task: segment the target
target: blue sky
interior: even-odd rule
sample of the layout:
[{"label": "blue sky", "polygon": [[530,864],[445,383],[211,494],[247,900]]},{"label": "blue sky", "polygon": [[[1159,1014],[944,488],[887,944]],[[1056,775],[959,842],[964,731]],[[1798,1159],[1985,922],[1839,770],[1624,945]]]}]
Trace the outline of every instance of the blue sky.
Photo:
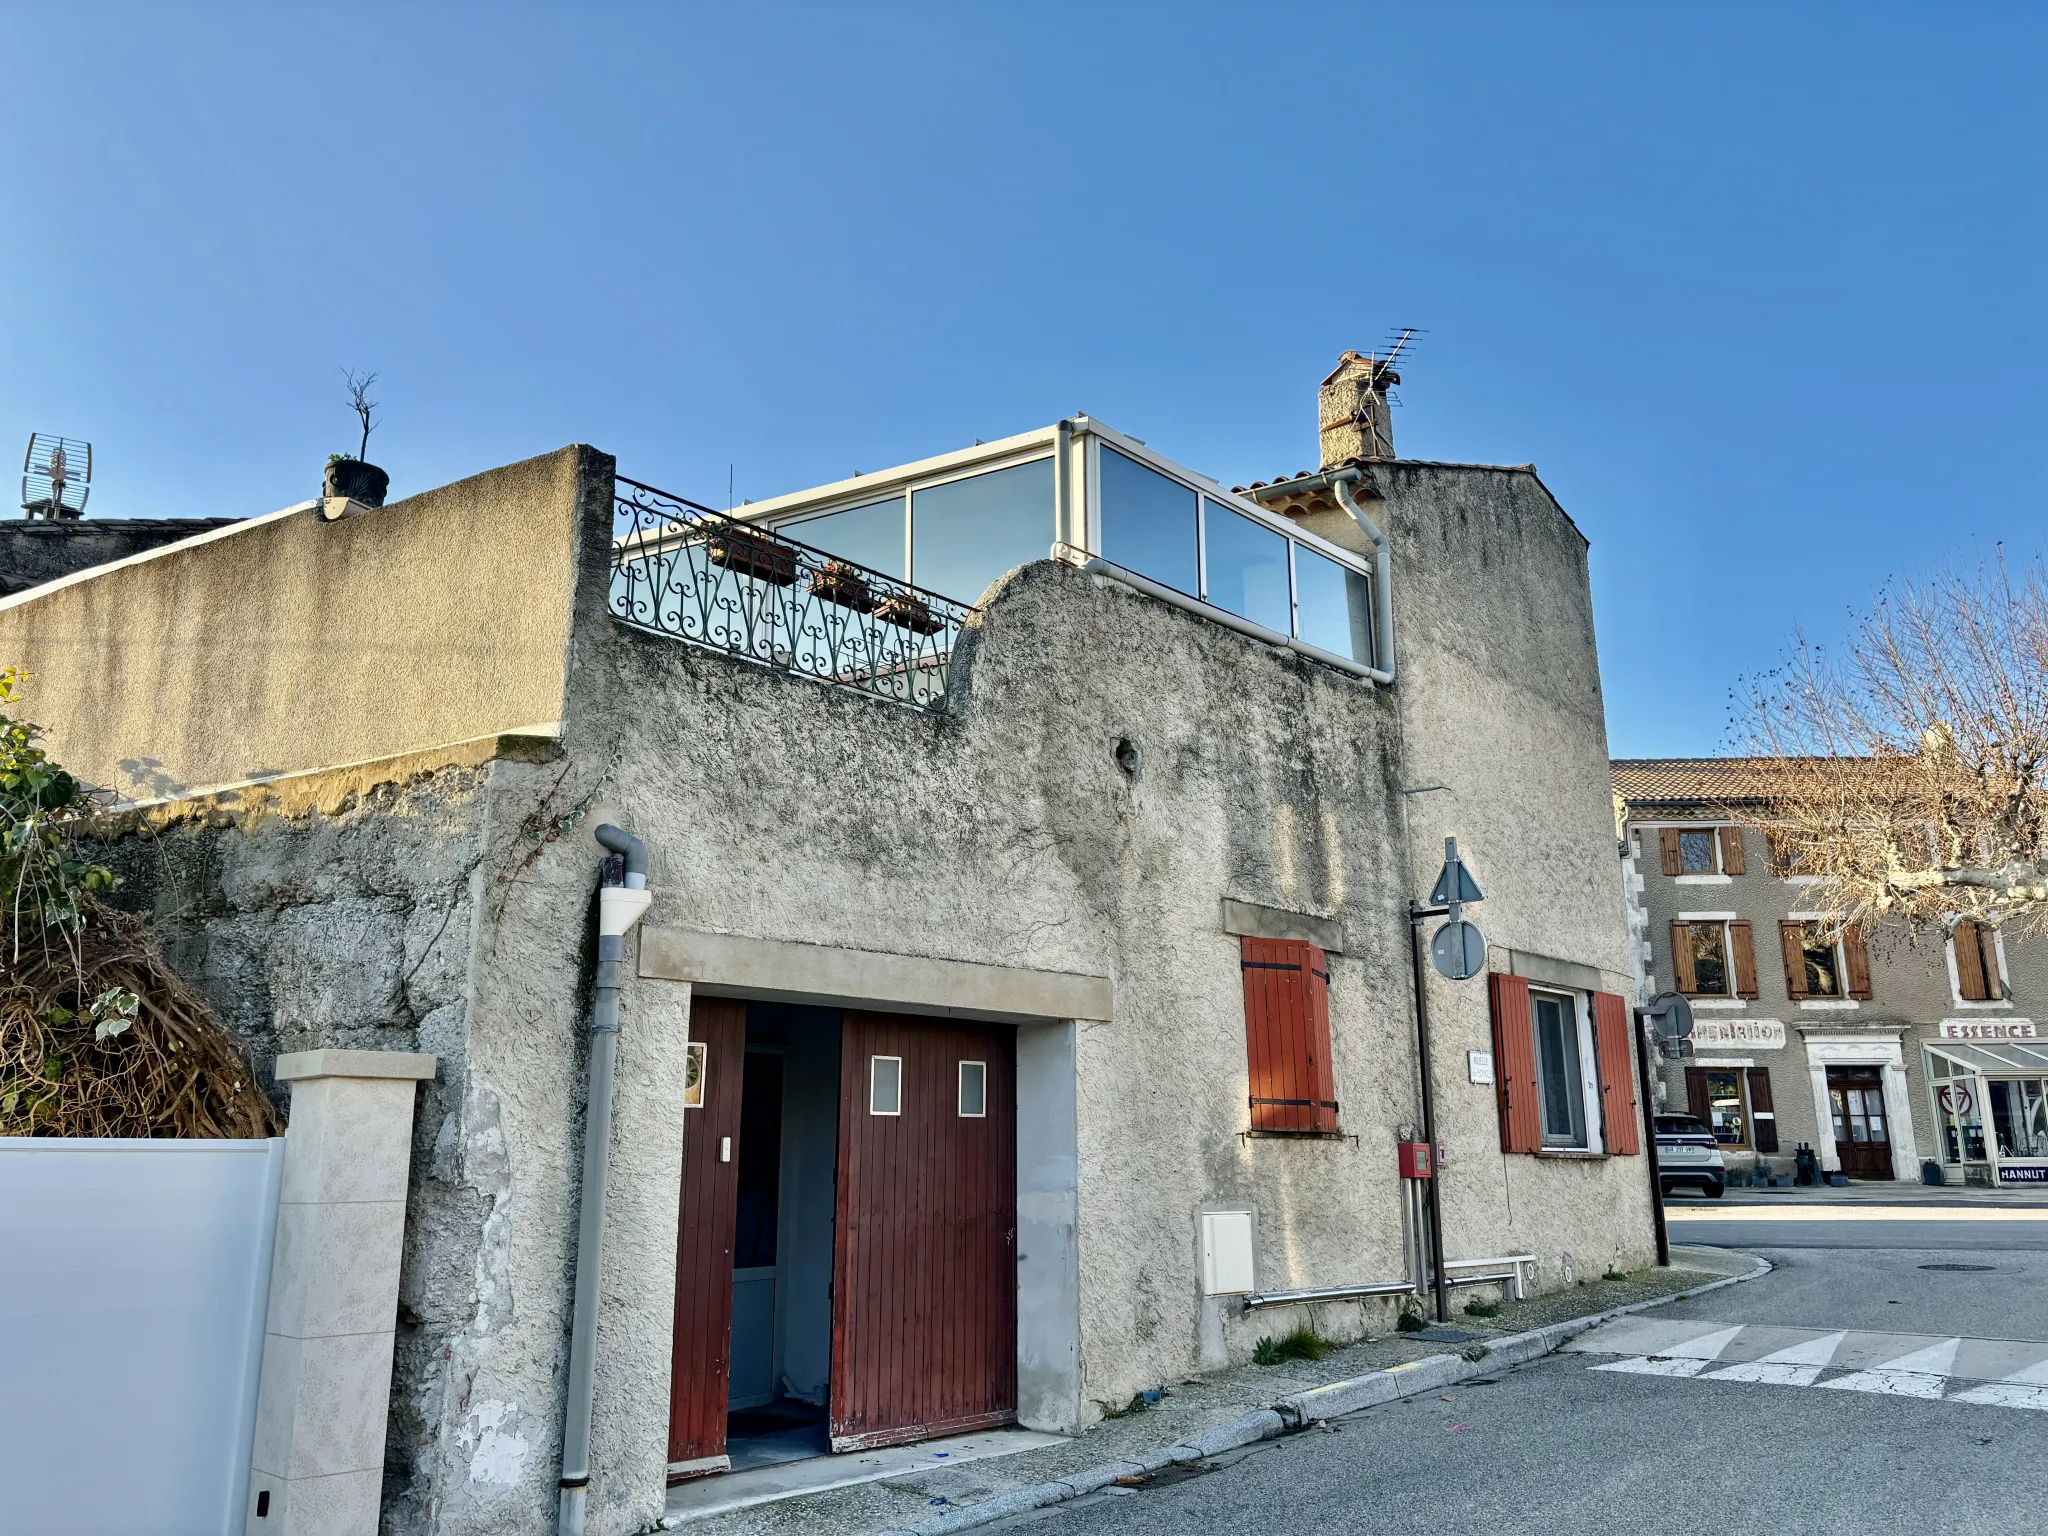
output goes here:
[{"label": "blue sky", "polygon": [[794,7],[790,6],[52,6],[12,11],[0,119],[0,450],[39,428],[95,441],[99,516],[253,514],[310,495],[327,453],[354,443],[340,369],[377,369],[384,412],[371,451],[401,494],[580,439],[616,452],[626,473],[704,500],[770,495],[1087,412],[1230,484],[1308,466],[1315,452],[1313,385],[1342,349],[1425,326],[1395,423],[1403,456],[1535,464],[1590,539],[1612,747],[1618,756],[1718,751],[1738,675],[1773,664],[1796,626],[1824,640],[1891,575],[2042,545],[2048,8],[2012,5],[882,5]]}]

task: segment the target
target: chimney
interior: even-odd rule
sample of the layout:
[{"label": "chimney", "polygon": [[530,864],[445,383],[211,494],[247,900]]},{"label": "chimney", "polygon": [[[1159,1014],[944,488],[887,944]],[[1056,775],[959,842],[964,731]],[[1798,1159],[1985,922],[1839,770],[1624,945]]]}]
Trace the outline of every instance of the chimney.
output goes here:
[{"label": "chimney", "polygon": [[1383,360],[1347,349],[1340,358],[1337,367],[1322,382],[1319,392],[1321,467],[1328,468],[1356,459],[1391,459],[1395,457],[1387,391],[1400,383],[1400,375],[1392,370],[1393,357]]}]

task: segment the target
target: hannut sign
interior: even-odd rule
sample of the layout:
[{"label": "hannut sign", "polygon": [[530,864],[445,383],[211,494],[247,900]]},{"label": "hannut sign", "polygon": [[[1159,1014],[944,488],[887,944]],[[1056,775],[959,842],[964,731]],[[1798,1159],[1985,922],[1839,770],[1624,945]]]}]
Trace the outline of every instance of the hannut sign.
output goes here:
[{"label": "hannut sign", "polygon": [[1780,1021],[1740,1019],[1696,1019],[1690,1037],[1694,1046],[1746,1046],[1756,1048],[1783,1048],[1786,1043],[1786,1028]]}]

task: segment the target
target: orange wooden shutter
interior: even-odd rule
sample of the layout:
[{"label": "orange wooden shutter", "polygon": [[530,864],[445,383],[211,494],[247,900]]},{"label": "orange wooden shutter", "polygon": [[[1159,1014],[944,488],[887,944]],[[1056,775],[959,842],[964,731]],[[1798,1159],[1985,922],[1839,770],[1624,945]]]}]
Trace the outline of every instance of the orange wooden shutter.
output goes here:
[{"label": "orange wooden shutter", "polygon": [[1630,1016],[1627,1004],[1619,995],[1603,992],[1592,993],[1597,1059],[1607,1152],[1619,1155],[1639,1155],[1641,1148],[1636,1081],[1630,1046]]},{"label": "orange wooden shutter", "polygon": [[1986,1000],[1999,1000],[2007,995],[2000,969],[1997,948],[1997,930],[1988,924],[1975,924],[1982,967],[1985,978]]},{"label": "orange wooden shutter", "polygon": [[1739,826],[1729,825],[1719,828],[1719,836],[1723,874],[1736,875],[1745,873],[1744,846],[1742,830]]},{"label": "orange wooden shutter", "polygon": [[1849,998],[1868,1001],[1872,996],[1868,951],[1859,926],[1852,924],[1843,930],[1841,942]]},{"label": "orange wooden shutter", "polygon": [[1798,1001],[1807,997],[1804,949],[1804,924],[1797,921],[1780,921],[1781,945],[1788,997]]},{"label": "orange wooden shutter", "polygon": [[1988,945],[1983,942],[1983,931],[1972,920],[1962,919],[1955,924],[1953,932],[1953,949],[1957,972],[1959,994],[1963,1000],[1986,1001],[1992,997],[1986,973],[1995,974],[1995,964],[1986,966]]},{"label": "orange wooden shutter", "polygon": [[1735,995],[1740,998],[1753,999],[1759,996],[1756,973],[1753,940],[1751,926],[1748,922],[1739,920],[1728,923],[1730,956],[1735,986]]},{"label": "orange wooden shutter", "polygon": [[1503,1152],[1537,1152],[1542,1144],[1529,983],[1525,978],[1494,972],[1489,976],[1493,1028],[1496,1090]]},{"label": "orange wooden shutter", "polygon": [[1659,832],[1659,842],[1662,871],[1665,875],[1674,876],[1683,873],[1680,839],[1680,830],[1676,828],[1662,828]]},{"label": "orange wooden shutter", "polygon": [[1320,948],[1302,941],[1261,939],[1247,936],[1241,939],[1241,962],[1245,998],[1250,1120],[1252,1130],[1287,1132],[1334,1132],[1338,1125],[1329,1021],[1327,960]]},{"label": "orange wooden shutter", "polygon": [[1675,921],[1670,924],[1671,938],[1671,954],[1674,988],[1681,993],[1689,996],[1698,991],[1692,946],[1692,924]]}]

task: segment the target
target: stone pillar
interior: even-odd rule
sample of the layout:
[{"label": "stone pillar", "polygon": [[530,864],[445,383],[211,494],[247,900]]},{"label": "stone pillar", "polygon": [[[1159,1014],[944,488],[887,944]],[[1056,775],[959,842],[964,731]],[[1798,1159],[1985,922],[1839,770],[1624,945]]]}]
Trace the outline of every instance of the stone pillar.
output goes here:
[{"label": "stone pillar", "polygon": [[245,1533],[249,1536],[374,1536],[378,1528],[416,1082],[435,1075],[435,1056],[400,1052],[317,1050],[278,1057],[275,1078],[293,1084],[265,1336]]}]

